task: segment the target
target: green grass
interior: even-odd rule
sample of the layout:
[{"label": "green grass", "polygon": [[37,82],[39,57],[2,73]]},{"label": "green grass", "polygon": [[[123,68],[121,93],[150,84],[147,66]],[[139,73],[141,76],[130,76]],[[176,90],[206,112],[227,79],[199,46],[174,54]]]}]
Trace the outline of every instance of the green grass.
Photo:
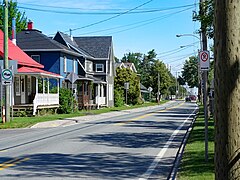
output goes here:
[{"label": "green grass", "polygon": [[180,171],[178,175],[178,179],[183,180],[211,180],[215,179],[214,174],[214,123],[212,117],[209,121],[208,132],[209,132],[208,136],[209,136],[208,142],[209,148],[209,159],[207,163],[206,164],[205,159],[204,128],[204,115],[203,108],[204,107],[200,106],[198,117],[196,121],[193,129],[188,140],[184,153],[180,166]]},{"label": "green grass", "polygon": [[[31,117],[14,117],[12,121],[4,124],[0,122],[0,129],[19,128],[24,128],[29,127],[37,123],[41,122],[57,120],[61,120],[67,118],[76,117],[80,116],[98,114],[105,113],[114,111],[118,111],[136,108],[151,106],[157,105],[157,103],[145,103],[141,105],[130,106],[116,107],[108,108],[104,108],[97,110],[91,110],[87,111],[85,110],[74,113],[68,114],[62,114],[50,115]],[[161,105],[162,104],[168,101],[161,101]]]}]

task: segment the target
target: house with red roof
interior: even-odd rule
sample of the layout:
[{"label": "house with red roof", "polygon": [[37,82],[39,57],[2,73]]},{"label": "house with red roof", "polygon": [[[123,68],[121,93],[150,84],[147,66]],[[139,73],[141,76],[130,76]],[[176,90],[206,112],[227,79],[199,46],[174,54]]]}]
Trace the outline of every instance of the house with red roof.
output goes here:
[{"label": "house with red roof", "polygon": [[[38,109],[47,108],[55,108],[59,107],[59,79],[63,77],[58,74],[54,73],[43,70],[44,66],[34,60],[30,57],[17,46],[10,40],[8,40],[8,60],[15,60],[17,63],[17,72],[14,74],[13,83],[11,86],[13,94],[11,97],[13,98],[12,105],[14,109],[33,109],[33,115],[36,115]],[[3,60],[4,54],[4,34],[0,29],[0,60]],[[57,89],[58,90],[51,94],[51,88]]]}]

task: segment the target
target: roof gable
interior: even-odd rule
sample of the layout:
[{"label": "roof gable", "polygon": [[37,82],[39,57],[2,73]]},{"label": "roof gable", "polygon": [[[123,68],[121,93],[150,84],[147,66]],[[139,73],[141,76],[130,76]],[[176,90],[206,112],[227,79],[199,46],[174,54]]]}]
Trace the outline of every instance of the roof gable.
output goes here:
[{"label": "roof gable", "polygon": [[109,57],[109,53],[111,49],[112,45],[112,37],[110,36],[94,36],[92,37],[74,37],[75,42],[77,43],[78,47],[82,49],[95,58],[104,58],[108,59]]},{"label": "roof gable", "polygon": [[17,43],[19,47],[25,51],[35,51],[33,50],[40,51],[58,51],[63,52],[77,56],[82,56],[78,53],[77,53],[66,46],[45,35],[40,32],[41,31],[35,30],[25,30],[17,34]]},{"label": "roof gable", "polygon": [[75,51],[79,53],[84,56],[91,56],[91,55],[87,53],[87,52],[82,49],[78,47],[78,45],[73,38],[72,40],[71,37],[66,34],[65,34],[61,32],[57,32],[57,33],[53,39],[62,44]]},{"label": "roof gable", "polygon": [[[11,40],[8,39],[8,58],[11,60],[17,60],[18,62],[18,64],[26,66],[41,68],[45,67],[34,60],[30,57],[17,46],[13,44]],[[0,56],[4,57],[4,52],[3,43],[4,35],[2,31],[0,29]]]}]

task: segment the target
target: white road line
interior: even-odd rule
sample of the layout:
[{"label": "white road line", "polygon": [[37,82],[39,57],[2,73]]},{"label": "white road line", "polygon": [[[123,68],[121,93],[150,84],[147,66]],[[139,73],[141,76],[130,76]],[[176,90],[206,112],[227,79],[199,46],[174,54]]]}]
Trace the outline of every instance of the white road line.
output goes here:
[{"label": "white road line", "polygon": [[152,173],[155,169],[158,164],[168,149],[170,145],[174,139],[177,134],[178,134],[180,130],[184,125],[190,118],[190,117],[194,115],[196,110],[197,110],[198,107],[197,106],[194,110],[182,124],[176,129],[168,140],[167,142],[161,150],[157,155],[153,162],[151,164],[147,171],[141,176],[143,177],[138,179],[141,180],[148,180],[148,179],[151,175]]}]

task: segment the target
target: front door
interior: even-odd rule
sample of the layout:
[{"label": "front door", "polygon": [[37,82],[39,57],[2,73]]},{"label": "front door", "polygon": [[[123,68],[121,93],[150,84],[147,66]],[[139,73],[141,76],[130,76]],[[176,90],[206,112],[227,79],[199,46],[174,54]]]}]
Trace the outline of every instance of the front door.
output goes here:
[{"label": "front door", "polygon": [[26,91],[25,86],[26,88],[25,83],[25,76],[21,76],[21,104],[25,104],[26,102]]}]

